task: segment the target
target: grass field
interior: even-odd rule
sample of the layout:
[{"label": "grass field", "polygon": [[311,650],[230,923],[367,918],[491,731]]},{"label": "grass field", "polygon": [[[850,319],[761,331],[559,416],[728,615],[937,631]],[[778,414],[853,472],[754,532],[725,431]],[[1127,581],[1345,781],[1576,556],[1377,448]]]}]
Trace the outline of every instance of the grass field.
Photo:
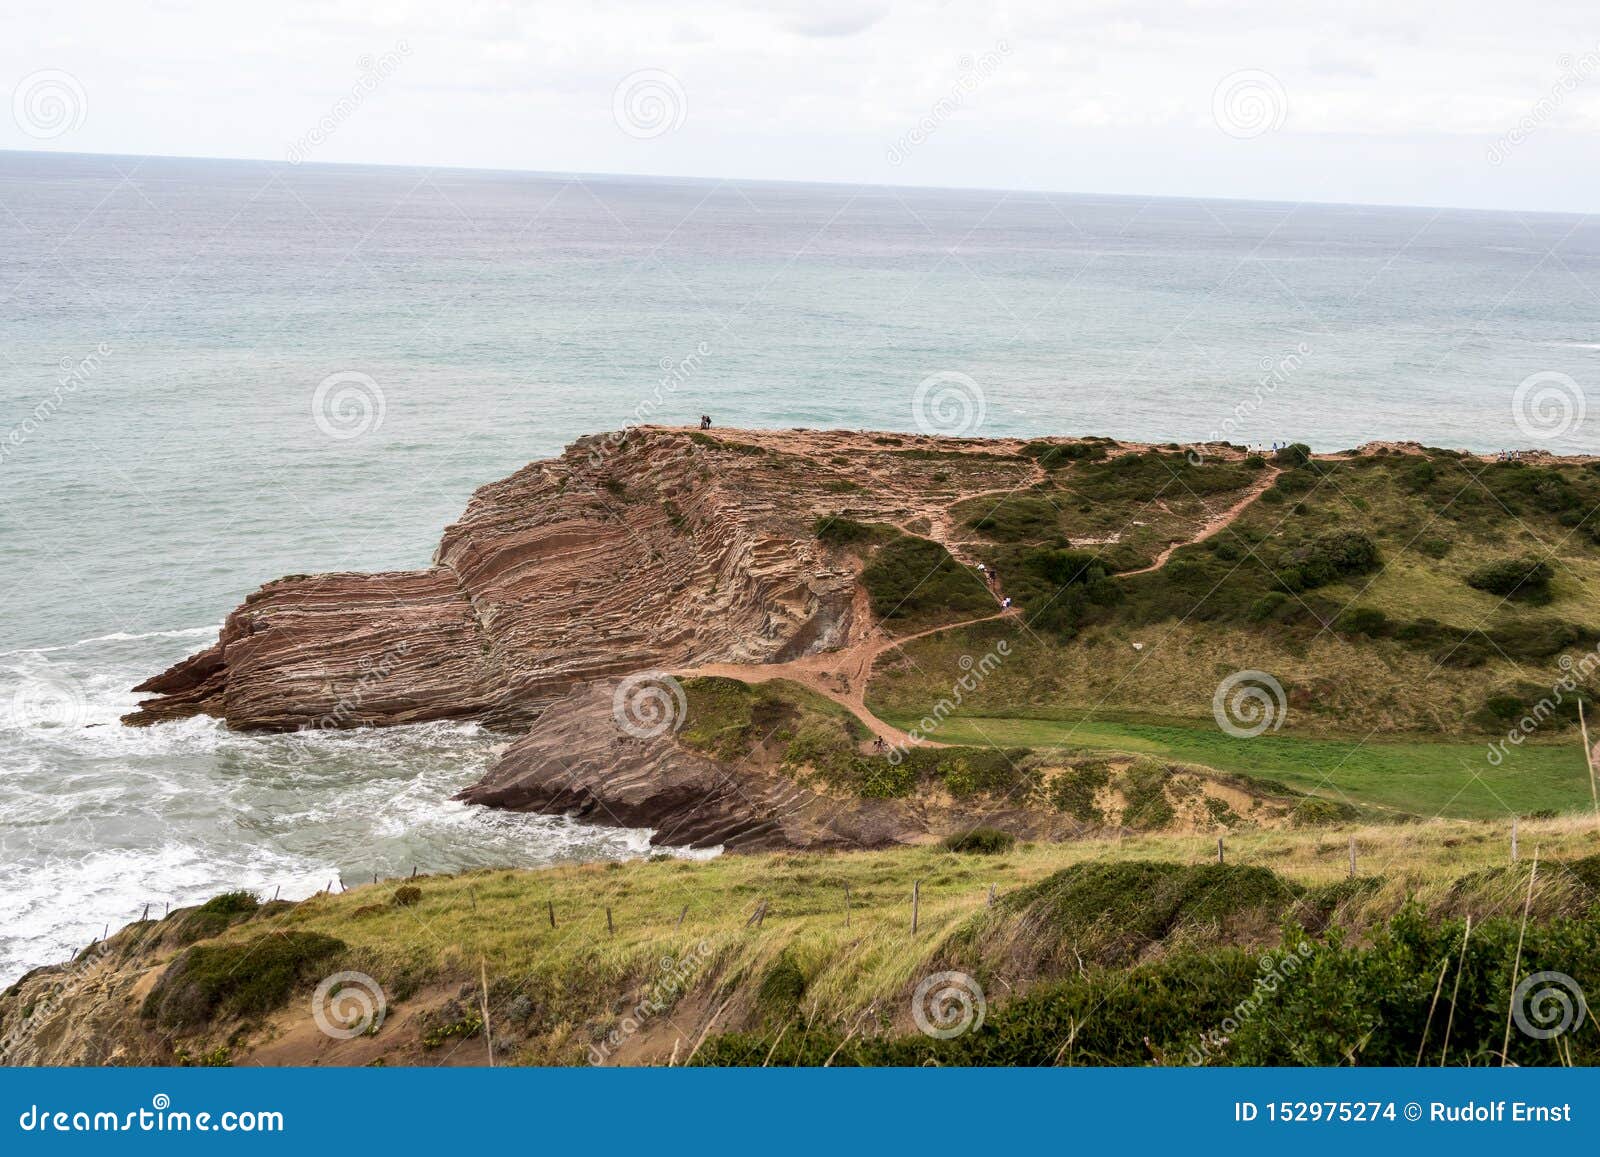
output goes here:
[{"label": "grass field", "polygon": [[[1431,817],[1490,818],[1544,811],[1571,812],[1592,806],[1580,742],[1529,744],[1510,750],[1499,768],[1489,764],[1487,743],[1400,741],[1381,737],[1334,739],[1267,734],[1240,740],[1209,726],[1149,722],[1083,721],[1077,715],[1059,718],[957,716],[947,720],[936,735],[941,743],[1103,749],[1147,754],[1287,784],[1299,791]],[[884,720],[903,727],[915,725],[915,719],[884,711]]]},{"label": "grass field", "polygon": [[[881,1029],[911,1033],[906,995],[919,978],[948,964],[976,920],[1010,920],[1004,897],[1074,865],[1150,861],[1199,866],[1215,862],[1212,837],[1132,836],[1061,843],[1023,843],[1000,855],[958,855],[934,846],[859,853],[724,856],[705,863],[670,859],[418,878],[414,903],[396,904],[397,880],[262,908],[207,943],[239,946],[247,972],[258,946],[291,935],[335,938],[339,953],[317,970],[355,969],[379,981],[393,1006],[380,1032],[333,1051],[324,1036],[307,1028],[313,1048],[296,1063],[364,1063],[390,1049],[407,1063],[485,1063],[479,1023],[468,1019],[417,1054],[419,1035],[438,1023],[415,1019],[418,1007],[488,977],[502,1063],[583,1063],[593,1043],[621,1024],[669,965],[688,969],[669,1015],[645,1019],[656,1041],[618,1058],[629,1063],[683,1061],[704,1031],[779,1029],[762,1010],[774,977],[799,977],[793,1015],[820,1030],[861,1023],[862,1009],[878,1011]],[[1358,939],[1413,901],[1434,920],[1471,911],[1480,916],[1515,914],[1524,902],[1527,859],[1574,861],[1600,849],[1600,829],[1588,817],[1524,822],[1521,828],[1523,863],[1509,867],[1509,824],[1452,820],[1320,830],[1243,831],[1227,837],[1228,864],[1245,873],[1267,869],[1296,889],[1335,888],[1344,926]],[[192,1053],[247,1059],[249,1047],[225,1017],[187,1043]],[[984,967],[997,1003],[1034,978],[1032,966],[1001,953]],[[254,1037],[268,1044],[307,1020],[308,1001],[290,1001],[275,1029]],[[1227,933],[1229,942],[1275,944],[1275,925],[1244,922]],[[194,915],[189,910],[129,928],[134,937],[157,936]],[[1351,840],[1359,853],[1360,886],[1346,879]],[[910,928],[913,885],[920,893],[920,926]],[[1536,912],[1566,893],[1541,893]]]}]

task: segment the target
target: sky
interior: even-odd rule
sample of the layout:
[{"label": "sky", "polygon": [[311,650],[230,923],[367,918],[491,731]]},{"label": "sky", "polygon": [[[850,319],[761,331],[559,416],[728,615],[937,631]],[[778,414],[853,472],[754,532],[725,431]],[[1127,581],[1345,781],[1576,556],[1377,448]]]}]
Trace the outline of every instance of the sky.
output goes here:
[{"label": "sky", "polygon": [[0,114],[0,148],[514,169],[1587,212],[1600,198],[1600,6],[1590,1],[1278,0],[943,2],[543,0],[291,0],[191,3],[180,0],[7,0],[0,12],[0,86],[11,98]]}]

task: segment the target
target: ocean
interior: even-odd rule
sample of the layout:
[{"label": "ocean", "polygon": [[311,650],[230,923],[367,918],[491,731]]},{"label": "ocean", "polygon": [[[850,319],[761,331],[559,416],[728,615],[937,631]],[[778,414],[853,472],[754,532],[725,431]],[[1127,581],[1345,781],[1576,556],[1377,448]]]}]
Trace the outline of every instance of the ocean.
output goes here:
[{"label": "ocean", "polygon": [[340,879],[644,854],[648,835],[467,808],[447,798],[483,772],[500,737],[458,724],[314,736],[310,741],[234,734],[205,719],[134,731],[116,725],[134,683],[209,642],[225,614],[257,585],[280,574],[420,567],[473,490],[587,433],[637,422],[872,428],[978,434],[1097,434],[1147,441],[1306,442],[1321,450],[1392,438],[1480,450],[1534,447],[1595,453],[1600,377],[1600,223],[1566,215],[115,157],[0,152],[0,957],[0,983],[65,956],[105,929],[236,886],[298,898]]}]

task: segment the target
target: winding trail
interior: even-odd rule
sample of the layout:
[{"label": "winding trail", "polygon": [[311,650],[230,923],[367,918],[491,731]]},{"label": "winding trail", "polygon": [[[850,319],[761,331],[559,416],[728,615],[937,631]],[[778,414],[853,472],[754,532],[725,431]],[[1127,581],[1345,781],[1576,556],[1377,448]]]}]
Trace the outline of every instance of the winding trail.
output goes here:
[{"label": "winding trail", "polygon": [[[781,663],[752,664],[718,663],[672,670],[674,677],[725,677],[752,684],[778,680],[790,680],[848,709],[878,737],[895,746],[945,747],[949,745],[910,735],[882,720],[867,707],[865,696],[875,661],[883,653],[922,638],[983,623],[1020,617],[1020,608],[1012,607],[991,615],[935,626],[904,636],[891,636],[874,620],[866,590],[858,582],[853,605],[851,636],[844,647]],[[1275,480],[1282,470],[1272,466],[1230,507],[1207,520],[1194,537],[1167,545],[1151,565],[1112,576],[1121,579],[1163,568],[1177,549],[1203,542],[1231,525]],[[932,527],[925,536],[943,545],[958,562],[975,567],[975,561],[953,539],[950,512],[956,505],[987,495],[1015,493],[1016,487],[966,494],[922,512]],[[872,750],[870,739],[862,744],[863,751]],[[914,533],[899,524],[894,524],[905,533]],[[998,601],[1001,592],[991,587]]]}]

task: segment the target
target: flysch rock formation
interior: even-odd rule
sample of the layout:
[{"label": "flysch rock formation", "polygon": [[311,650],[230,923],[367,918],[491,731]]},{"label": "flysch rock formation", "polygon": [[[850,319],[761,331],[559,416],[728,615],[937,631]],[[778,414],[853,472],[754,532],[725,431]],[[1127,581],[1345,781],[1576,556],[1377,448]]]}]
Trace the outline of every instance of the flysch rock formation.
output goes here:
[{"label": "flysch rock formation", "polygon": [[919,810],[896,800],[835,800],[803,789],[787,776],[750,767],[734,768],[681,746],[667,727],[658,734],[627,734],[617,726],[613,712],[619,681],[604,680],[580,685],[552,706],[526,736],[512,744],[482,780],[456,797],[464,801],[511,809],[567,814],[575,818],[608,825],[654,828],[654,844],[749,851],[779,847],[819,849],[878,847],[925,838],[927,830]]},{"label": "flysch rock formation", "polygon": [[[504,727],[524,727],[577,682],[656,667],[780,661],[834,646],[851,628],[854,575],[825,552],[808,530],[811,519],[840,505],[823,484],[838,471],[818,470],[807,454],[725,449],[723,442],[672,431],[642,429],[581,439],[556,460],[535,463],[476,492],[461,520],[447,528],[430,569],[405,572],[292,576],[265,585],[228,617],[217,643],[135,688],[153,695],[124,720],[137,726],[201,713],[220,717],[234,728],[277,730],[388,725],[447,718],[473,718]],[[868,504],[893,507],[893,495]]]},{"label": "flysch rock formation", "polygon": [[217,643],[135,688],[152,695],[123,721],[136,726],[207,713],[238,729],[278,730],[392,725],[439,719],[474,719],[515,734],[536,724],[464,798],[493,806],[581,815],[597,822],[656,828],[656,842],[745,848],[874,846],[928,837],[931,818],[909,805],[830,801],[803,791],[785,777],[743,768],[738,775],[665,739],[639,742],[617,728],[607,688],[628,673],[723,664],[781,664],[843,647],[873,630],[852,561],[823,547],[813,530],[817,518],[842,513],[926,534],[961,494],[1005,492],[1034,482],[1040,472],[1011,441],[804,431],[693,431],[642,427],[580,439],[559,458],[535,463],[476,492],[460,520],[447,528],[430,568],[415,571],[287,577],[264,585],[227,618]]}]

